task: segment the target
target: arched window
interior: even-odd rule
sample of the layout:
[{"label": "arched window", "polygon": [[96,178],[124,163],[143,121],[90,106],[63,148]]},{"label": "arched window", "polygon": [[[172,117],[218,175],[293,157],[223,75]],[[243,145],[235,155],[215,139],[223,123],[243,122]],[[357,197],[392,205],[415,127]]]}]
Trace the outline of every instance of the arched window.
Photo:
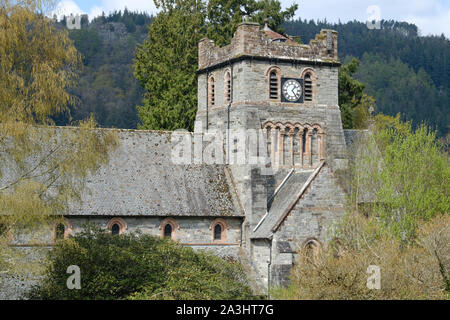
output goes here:
[{"label": "arched window", "polygon": [[59,223],[56,227],[56,231],[55,236],[56,240],[59,240],[64,239],[65,235],[65,229],[66,229],[64,224],[63,223]]},{"label": "arched window", "polygon": [[53,242],[67,238],[72,233],[73,227],[71,223],[68,219],[64,219],[61,221],[62,220],[56,221],[53,225],[52,238]]},{"label": "arched window", "polygon": [[306,151],[306,143],[308,131],[309,130],[305,128],[303,131],[302,140],[302,150],[304,154]]},{"label": "arched window", "polygon": [[270,92],[270,99],[274,99],[275,100],[279,98],[279,85],[278,76],[276,70],[274,70],[270,72],[270,78],[269,76],[270,86],[269,90]]},{"label": "arched window", "polygon": [[318,258],[320,252],[321,246],[319,242],[317,240],[313,239],[308,239],[305,243],[303,248],[305,257],[308,262],[316,262]]},{"label": "arched window", "polygon": [[179,224],[172,218],[167,218],[162,221],[160,225],[161,237],[164,238],[169,238],[175,241],[176,239],[177,234],[177,230],[179,230]]},{"label": "arched window", "polygon": [[164,237],[167,238],[172,238],[172,228],[171,224],[167,223],[164,227]]},{"label": "arched window", "polygon": [[225,89],[224,96],[225,103],[230,103],[231,101],[231,73],[228,69],[225,73],[224,82],[224,87]]},{"label": "arched window", "polygon": [[214,240],[222,240],[222,226],[220,224],[216,224],[214,228]]},{"label": "arched window", "polygon": [[209,105],[211,106],[215,106],[216,101],[215,98],[215,80],[213,76],[212,75],[209,79],[208,85]]},{"label": "arched window", "polygon": [[304,77],[304,100],[307,101],[312,101],[313,99],[313,89],[312,84],[313,86],[311,74],[310,73],[306,73]]},{"label": "arched window", "polygon": [[120,226],[116,223],[115,225],[114,223],[111,229],[112,236],[113,235],[119,235],[120,233]]},{"label": "arched window", "polygon": [[214,220],[211,224],[210,229],[212,232],[212,236],[213,242],[217,242],[221,243],[226,241],[227,235],[227,231],[229,227],[226,221],[220,218]]},{"label": "arched window", "polygon": [[110,220],[107,225],[107,229],[110,230],[112,235],[116,235],[123,234],[127,229],[127,225],[125,221],[123,219],[119,218],[114,218]]}]

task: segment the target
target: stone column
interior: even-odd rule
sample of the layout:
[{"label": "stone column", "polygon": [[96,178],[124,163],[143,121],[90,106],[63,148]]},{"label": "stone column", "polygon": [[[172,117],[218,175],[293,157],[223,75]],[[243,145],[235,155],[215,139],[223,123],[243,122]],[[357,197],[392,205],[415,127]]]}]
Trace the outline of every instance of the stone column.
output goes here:
[{"label": "stone column", "polygon": [[278,139],[279,137],[278,146],[279,162],[279,166],[283,166],[284,164],[284,142],[285,128],[280,128],[279,134]]},{"label": "stone column", "polygon": [[275,155],[276,149],[275,151],[276,139],[276,130],[275,128],[271,128],[271,161],[272,167],[274,166],[275,162]]},{"label": "stone column", "polygon": [[306,155],[309,167],[312,167],[312,140],[313,132],[310,130],[308,130],[306,142]]},{"label": "stone column", "polygon": [[295,165],[294,152],[294,140],[295,128],[292,128],[289,132],[289,136],[290,152],[291,164],[294,168]]},{"label": "stone column", "polygon": [[304,132],[303,130],[299,130],[299,157],[300,167],[303,167],[303,152],[304,154],[303,145],[303,136]]},{"label": "stone column", "polygon": [[323,133],[318,133],[318,146],[319,160],[321,161],[325,160],[325,146],[324,142],[325,138],[325,134]]}]

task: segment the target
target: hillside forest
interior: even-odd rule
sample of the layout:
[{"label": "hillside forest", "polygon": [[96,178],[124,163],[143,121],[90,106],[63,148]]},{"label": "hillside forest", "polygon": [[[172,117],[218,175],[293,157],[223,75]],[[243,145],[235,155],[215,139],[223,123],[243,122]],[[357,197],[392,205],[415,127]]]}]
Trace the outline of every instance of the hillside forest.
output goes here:
[{"label": "hillside forest", "polygon": [[[369,30],[365,23],[355,21],[346,23],[331,24],[325,21],[308,21],[299,19],[288,21],[282,25],[287,35],[300,36],[300,41],[307,43],[322,29],[333,29],[339,31],[339,53],[341,61],[345,64],[356,58],[361,62],[353,76],[365,85],[365,93],[375,98],[375,112],[393,116],[400,113],[403,120],[412,120],[414,127],[424,122],[438,132],[438,136],[443,137],[448,134],[450,107],[450,40],[443,36],[421,36],[417,26],[408,23],[392,21],[382,21],[380,30]],[[98,17],[89,22],[83,18],[81,30],[70,30],[70,37],[82,55],[84,68],[77,86],[71,89],[73,94],[79,98],[77,107],[70,107],[71,112],[57,117],[56,122],[60,125],[66,125],[75,120],[85,119],[92,112],[100,126],[131,129],[138,128],[139,119],[136,108],[142,103],[143,90],[133,74],[133,67],[137,45],[141,45],[148,36],[148,27],[155,18],[144,13],[138,13],[125,10]],[[65,20],[57,22],[59,27],[65,28]]]}]

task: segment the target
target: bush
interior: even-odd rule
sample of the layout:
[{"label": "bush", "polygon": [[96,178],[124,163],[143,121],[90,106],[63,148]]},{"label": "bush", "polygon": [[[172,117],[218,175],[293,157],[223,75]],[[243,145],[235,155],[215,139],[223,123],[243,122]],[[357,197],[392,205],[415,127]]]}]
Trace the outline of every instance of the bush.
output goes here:
[{"label": "bush", "polygon": [[[28,298],[33,299],[196,299],[252,299],[252,293],[240,264],[233,261],[226,261],[210,253],[204,252],[197,252],[172,241],[141,234],[131,234],[115,236],[97,229],[93,231],[88,227],[85,231],[69,239],[58,242],[54,249],[48,254],[48,266],[42,280],[29,293]],[[66,283],[68,278],[67,269],[71,265],[78,265],[81,271],[81,290],[68,290]]]},{"label": "bush", "polygon": [[[351,232],[352,241],[357,238],[361,241],[359,248],[339,242],[342,247],[337,250],[333,243],[312,259],[304,252],[300,252],[300,257],[291,274],[291,284],[286,288],[279,288],[273,291],[273,297],[280,299],[340,299],[347,300],[354,299],[358,300],[387,299],[445,299],[450,297],[449,277],[450,267],[450,215],[442,215],[419,227],[418,237],[415,243],[405,244],[396,237],[383,235],[377,238],[366,237],[364,230],[355,238],[355,232]],[[381,277],[381,286],[379,290],[367,288],[368,268],[371,264],[380,267]],[[361,217],[353,216],[347,220],[357,220],[352,222],[354,226],[361,226]],[[363,226],[363,229],[371,229],[371,227]]]}]

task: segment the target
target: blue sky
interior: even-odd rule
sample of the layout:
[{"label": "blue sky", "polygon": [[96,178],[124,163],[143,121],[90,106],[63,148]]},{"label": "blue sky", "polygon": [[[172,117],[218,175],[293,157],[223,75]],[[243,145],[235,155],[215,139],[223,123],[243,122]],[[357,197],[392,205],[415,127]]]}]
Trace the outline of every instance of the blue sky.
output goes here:
[{"label": "blue sky", "polygon": [[[368,13],[368,8],[374,5],[378,7],[382,19],[392,19],[414,23],[418,26],[423,35],[444,33],[450,39],[450,0],[332,0],[281,0],[283,6],[287,6],[293,3],[299,3],[298,17],[309,19],[322,19],[326,18],[328,22],[336,22],[340,19],[343,22],[355,19],[361,21],[366,21],[368,17],[374,14],[374,11]],[[67,14],[74,13],[88,13],[90,17],[98,15],[103,11],[107,13],[114,10],[120,10],[126,7],[131,10],[146,11],[150,13],[156,13],[155,7],[152,0],[62,0],[60,3],[60,11]]]}]

